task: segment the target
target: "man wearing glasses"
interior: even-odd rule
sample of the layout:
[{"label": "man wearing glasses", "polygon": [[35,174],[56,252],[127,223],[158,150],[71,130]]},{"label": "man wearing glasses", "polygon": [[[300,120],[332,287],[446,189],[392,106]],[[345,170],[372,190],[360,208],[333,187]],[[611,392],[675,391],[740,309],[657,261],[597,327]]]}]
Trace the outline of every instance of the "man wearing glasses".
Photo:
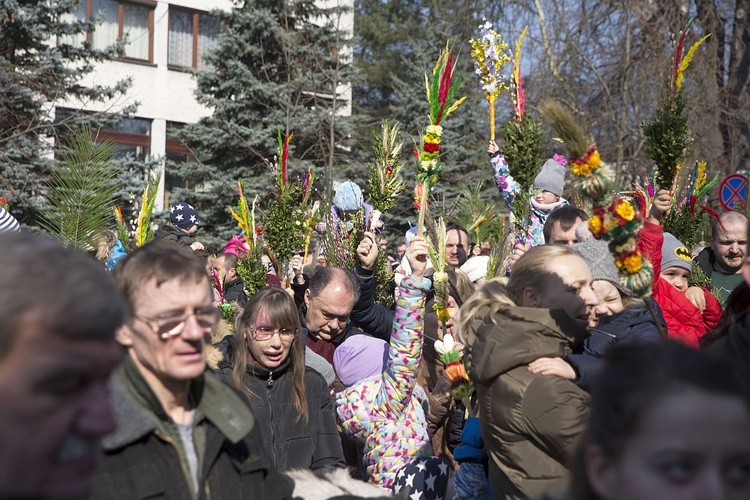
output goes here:
[{"label": "man wearing glasses", "polygon": [[110,385],[118,429],[103,440],[92,498],[140,498],[150,496],[165,498],[285,498],[291,495],[293,483],[273,468],[262,447],[262,440],[252,413],[241,397],[212,374],[205,371],[205,344],[211,329],[220,319],[220,313],[212,304],[213,296],[203,265],[189,250],[167,241],[157,241],[138,249],[121,260],[115,270],[115,281],[128,306],[126,322],[115,338],[127,349],[124,361],[114,372]]}]

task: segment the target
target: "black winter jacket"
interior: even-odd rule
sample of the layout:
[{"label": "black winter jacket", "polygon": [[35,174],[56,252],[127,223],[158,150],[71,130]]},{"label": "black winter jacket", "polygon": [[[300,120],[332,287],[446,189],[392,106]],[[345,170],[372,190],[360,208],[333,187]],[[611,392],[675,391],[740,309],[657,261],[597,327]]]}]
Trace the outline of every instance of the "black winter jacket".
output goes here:
[{"label": "black winter jacket", "polygon": [[[659,331],[647,307],[630,307],[615,315],[604,317],[596,328],[589,329],[590,335],[583,342],[581,346],[574,350],[574,353],[563,358],[573,366],[578,376],[577,385],[588,392],[602,365],[604,355],[610,347],[622,342],[657,342],[661,340]],[[666,332],[666,327],[657,303],[652,303]]]},{"label": "black winter jacket", "polygon": [[161,239],[169,241],[173,241],[183,246],[189,246],[196,241],[194,237],[185,231],[177,227],[168,225],[162,225],[156,230],[155,239]]},{"label": "black winter jacket", "polygon": [[373,336],[389,342],[392,328],[394,315],[393,311],[380,304],[375,302],[374,296],[375,282],[373,271],[366,270],[359,265],[354,268],[354,273],[360,286],[360,295],[359,299],[355,304],[351,313],[351,321],[364,332]]},{"label": "black winter jacket", "polygon": [[271,463],[263,447],[259,423],[239,394],[222,382],[213,373],[206,373],[192,382],[191,394],[196,406],[194,416],[194,439],[199,462],[197,495],[193,490],[179,436],[174,423],[166,414],[157,399],[127,356],[122,365],[115,371],[110,382],[111,397],[118,425],[115,431],[103,439],[90,497],[96,499],[225,499],[278,499],[291,498],[294,482],[278,472]]},{"label": "black winter jacket", "polygon": [[224,284],[223,288],[224,300],[229,303],[236,302],[243,307],[247,304],[248,298],[244,290],[245,285],[243,280],[240,277]]},{"label": "black winter jacket", "polygon": [[[272,372],[254,365],[252,372],[246,373],[245,380],[255,396],[250,404],[263,436],[263,443],[275,466],[281,471],[293,469],[329,470],[346,466],[343,455],[341,440],[337,430],[333,402],[326,382],[320,374],[308,366],[305,371],[306,392],[309,416],[307,423],[303,420],[295,421],[298,413],[293,403],[291,371],[288,364],[280,369]],[[224,369],[223,376],[227,379],[231,379],[231,369]]]}]

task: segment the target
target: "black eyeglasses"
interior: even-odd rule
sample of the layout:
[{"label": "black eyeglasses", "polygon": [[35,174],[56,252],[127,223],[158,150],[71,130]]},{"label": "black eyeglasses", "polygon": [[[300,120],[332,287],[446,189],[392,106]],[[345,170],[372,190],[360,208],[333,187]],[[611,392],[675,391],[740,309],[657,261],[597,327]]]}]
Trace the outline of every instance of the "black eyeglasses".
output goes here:
[{"label": "black eyeglasses", "polygon": [[149,317],[138,315],[133,315],[137,318],[147,323],[155,333],[156,333],[163,339],[167,339],[178,335],[182,332],[189,317],[194,316],[199,326],[204,329],[209,329],[216,325],[221,317],[221,313],[215,306],[205,306],[207,307],[196,308],[191,312],[186,314],[179,311],[172,311],[159,314],[154,317]]},{"label": "black eyeglasses", "polygon": [[254,339],[260,341],[270,340],[277,332],[281,340],[286,341],[292,341],[298,330],[285,327],[275,329],[270,327],[262,326],[257,328],[251,328],[250,331]]}]

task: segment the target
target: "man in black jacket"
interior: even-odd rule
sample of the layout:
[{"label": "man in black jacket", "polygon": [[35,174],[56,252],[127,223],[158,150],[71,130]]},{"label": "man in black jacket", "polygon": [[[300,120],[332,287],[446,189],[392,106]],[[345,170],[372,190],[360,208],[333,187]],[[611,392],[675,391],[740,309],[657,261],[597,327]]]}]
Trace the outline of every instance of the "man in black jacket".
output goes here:
[{"label": "man in black jacket", "polygon": [[747,245],[748,217],[741,212],[733,211],[722,214],[719,219],[710,218],[711,230],[711,237],[710,246],[706,247],[696,256],[694,260],[711,280],[712,287],[720,293],[722,303],[725,303],[730,293],[742,280],[741,272],[747,253]]},{"label": "man in black jacket", "polygon": [[126,323],[118,332],[117,339],[127,350],[125,360],[116,370],[110,383],[118,429],[104,440],[95,476],[92,498],[136,498],[155,497],[171,499],[201,498],[288,498],[292,494],[293,482],[276,471],[267,457],[252,413],[239,394],[205,370],[205,343],[211,329],[220,319],[220,313],[212,304],[213,296],[204,268],[189,250],[169,242],[157,241],[138,249],[121,260],[115,272],[116,283],[128,304]]},{"label": "man in black jacket", "polygon": [[239,276],[237,272],[238,259],[237,256],[231,253],[219,253],[214,260],[213,268],[222,286],[224,300],[229,303],[235,302],[244,307],[248,300],[248,298],[244,290],[245,285],[243,280]]}]

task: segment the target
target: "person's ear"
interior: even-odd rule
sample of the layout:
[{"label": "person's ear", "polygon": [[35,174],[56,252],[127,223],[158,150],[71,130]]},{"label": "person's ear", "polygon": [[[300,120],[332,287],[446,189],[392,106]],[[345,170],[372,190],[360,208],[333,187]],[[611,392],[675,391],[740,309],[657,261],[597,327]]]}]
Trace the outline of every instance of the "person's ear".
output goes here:
[{"label": "person's ear", "polygon": [[133,333],[130,326],[127,324],[123,324],[115,333],[115,338],[117,342],[126,347],[132,346],[133,342]]},{"label": "person's ear", "polygon": [[583,449],[584,459],[584,470],[589,483],[593,491],[597,494],[597,498],[605,500],[615,498],[617,489],[617,481],[615,465],[610,458],[606,457],[605,453],[599,445],[589,444]]},{"label": "person's ear", "polygon": [[304,302],[306,306],[309,306],[310,297],[310,290],[308,289],[306,290],[305,291],[304,298]]},{"label": "person's ear", "polygon": [[540,300],[538,295],[536,291],[531,287],[526,287],[522,293],[522,304],[519,304],[519,306],[526,307],[540,307]]}]

